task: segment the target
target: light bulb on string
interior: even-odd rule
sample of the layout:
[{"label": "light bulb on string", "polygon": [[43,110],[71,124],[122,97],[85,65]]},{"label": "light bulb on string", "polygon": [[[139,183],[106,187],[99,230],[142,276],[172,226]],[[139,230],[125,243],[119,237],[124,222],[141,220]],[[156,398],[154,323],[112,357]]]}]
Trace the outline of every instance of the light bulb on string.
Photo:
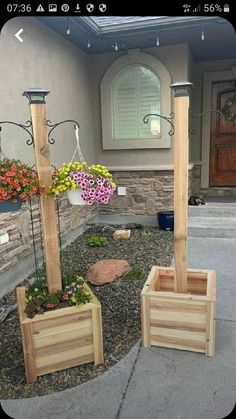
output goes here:
[{"label": "light bulb on string", "polygon": [[202,25],[201,39],[203,42],[205,39],[205,35],[204,28]]},{"label": "light bulb on string", "polygon": [[117,42],[115,41],[114,45],[111,46],[113,47],[115,51],[118,51],[119,50]]},{"label": "light bulb on string", "polygon": [[71,33],[71,31],[69,23],[69,18],[67,18],[67,24],[66,35],[70,35]]}]

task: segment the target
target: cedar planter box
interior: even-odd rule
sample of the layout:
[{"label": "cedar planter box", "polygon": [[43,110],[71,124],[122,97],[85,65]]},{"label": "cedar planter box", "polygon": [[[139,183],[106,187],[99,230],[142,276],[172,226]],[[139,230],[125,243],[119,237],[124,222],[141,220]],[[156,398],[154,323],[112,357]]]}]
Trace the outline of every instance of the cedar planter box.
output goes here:
[{"label": "cedar planter box", "polygon": [[142,341],[144,347],[155,346],[165,347],[200,352],[204,353],[209,356],[214,356],[215,352],[215,312],[216,290],[216,278],[215,271],[209,270],[201,270],[187,269],[187,294],[174,293],[174,268],[153,266],[148,278],[141,293],[142,307]]},{"label": "cedar planter box", "polygon": [[26,377],[28,383],[34,382],[38,376],[79,365],[92,362],[96,365],[103,363],[103,343],[102,330],[101,305],[87,285],[86,286],[92,295],[91,302],[85,304],[79,307],[75,306],[62,308],[36,315],[33,319],[28,318],[24,312],[26,303],[25,298],[25,287],[18,287],[17,292],[18,306],[21,328]]}]

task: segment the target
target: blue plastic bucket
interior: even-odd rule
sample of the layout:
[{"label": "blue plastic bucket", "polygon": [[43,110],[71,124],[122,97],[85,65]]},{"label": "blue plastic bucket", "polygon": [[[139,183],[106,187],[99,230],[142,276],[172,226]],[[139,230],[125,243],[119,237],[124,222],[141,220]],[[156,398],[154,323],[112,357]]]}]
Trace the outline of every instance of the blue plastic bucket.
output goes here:
[{"label": "blue plastic bucket", "polygon": [[170,211],[162,211],[158,213],[157,212],[157,217],[160,229],[162,230],[169,231],[173,231],[174,229],[174,211]]}]

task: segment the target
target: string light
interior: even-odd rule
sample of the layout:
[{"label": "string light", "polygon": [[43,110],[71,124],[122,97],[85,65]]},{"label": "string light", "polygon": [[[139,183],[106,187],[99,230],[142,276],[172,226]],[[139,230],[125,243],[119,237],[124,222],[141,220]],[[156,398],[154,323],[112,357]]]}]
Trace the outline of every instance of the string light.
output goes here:
[{"label": "string light", "polygon": [[119,50],[117,42],[115,42],[113,46],[112,44],[112,46],[116,52],[117,51]]},{"label": "string light", "polygon": [[69,23],[69,17],[67,20],[67,24],[66,35],[70,35],[71,33],[71,31]]},{"label": "string light", "polygon": [[156,46],[160,46],[160,40],[159,35],[157,35],[156,42]]},{"label": "string light", "polygon": [[91,43],[89,39],[87,41],[87,48],[90,48],[91,47]]},{"label": "string light", "polygon": [[205,39],[205,37],[204,26],[202,26],[201,39],[203,42]]}]

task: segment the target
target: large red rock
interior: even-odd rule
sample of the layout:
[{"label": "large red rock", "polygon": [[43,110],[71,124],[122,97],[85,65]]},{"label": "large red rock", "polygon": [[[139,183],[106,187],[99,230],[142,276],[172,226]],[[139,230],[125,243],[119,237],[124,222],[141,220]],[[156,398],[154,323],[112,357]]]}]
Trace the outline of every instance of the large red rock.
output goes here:
[{"label": "large red rock", "polygon": [[124,260],[114,259],[105,259],[100,261],[99,261],[89,267],[86,275],[86,279],[92,284],[97,285],[101,285],[112,282],[124,274],[130,271],[131,269],[130,265],[129,265],[128,261]]}]

